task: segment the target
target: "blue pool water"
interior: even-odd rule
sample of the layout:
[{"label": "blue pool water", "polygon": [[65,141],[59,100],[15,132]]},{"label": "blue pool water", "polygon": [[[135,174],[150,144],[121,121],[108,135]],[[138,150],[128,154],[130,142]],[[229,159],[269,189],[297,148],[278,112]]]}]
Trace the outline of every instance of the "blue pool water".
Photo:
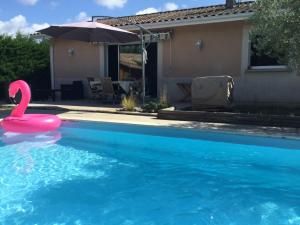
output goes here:
[{"label": "blue pool water", "polygon": [[32,136],[23,136],[1,133],[0,152],[0,224],[50,225],[55,224],[98,225],[300,225],[300,140],[248,136],[202,131],[98,123],[68,122],[58,132]]}]

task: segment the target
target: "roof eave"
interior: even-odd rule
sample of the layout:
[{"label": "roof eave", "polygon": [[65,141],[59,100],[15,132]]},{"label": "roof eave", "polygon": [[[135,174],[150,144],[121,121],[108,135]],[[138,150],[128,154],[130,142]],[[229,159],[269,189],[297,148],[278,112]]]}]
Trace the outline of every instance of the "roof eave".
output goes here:
[{"label": "roof eave", "polygon": [[[253,12],[249,12],[247,13],[241,13],[229,15],[215,16],[203,17],[191,19],[186,19],[176,20],[157,22],[153,23],[137,24],[147,29],[153,29],[168,28],[193,25],[207,24],[214,23],[227,22],[242,21],[249,20],[250,18],[253,14]],[[117,26],[119,27],[126,30],[135,31],[139,30],[138,26],[132,25],[127,25],[123,26]]]}]

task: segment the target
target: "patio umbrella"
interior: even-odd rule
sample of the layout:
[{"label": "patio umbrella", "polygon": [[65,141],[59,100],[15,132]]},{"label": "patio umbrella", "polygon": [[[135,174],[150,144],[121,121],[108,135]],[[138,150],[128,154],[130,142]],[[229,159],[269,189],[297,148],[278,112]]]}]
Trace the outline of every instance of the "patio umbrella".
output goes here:
[{"label": "patio umbrella", "polygon": [[56,25],[48,27],[48,28],[37,31],[41,33],[55,38],[59,38],[87,42],[116,43],[123,43],[134,42],[139,40],[138,35],[134,33],[118,28],[107,25],[102,23],[96,22],[79,22],[77,23],[73,23],[60,25]]}]

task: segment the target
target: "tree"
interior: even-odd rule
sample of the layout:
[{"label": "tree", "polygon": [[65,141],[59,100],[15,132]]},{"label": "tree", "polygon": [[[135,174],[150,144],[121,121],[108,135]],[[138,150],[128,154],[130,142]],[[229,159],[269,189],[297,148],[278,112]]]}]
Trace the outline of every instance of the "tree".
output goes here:
[{"label": "tree", "polygon": [[261,51],[269,50],[266,53],[270,55],[278,57],[281,62],[290,66],[300,72],[300,0],[257,0],[255,3],[255,12],[253,18],[252,18],[255,25],[251,36],[257,38],[256,43],[257,43],[256,48]]},{"label": "tree", "polygon": [[[0,81],[10,82],[10,81],[18,79],[30,79],[34,77],[38,76],[38,74],[50,74],[49,70],[50,66],[49,57],[49,45],[48,41],[43,41],[39,43],[32,38],[19,34],[14,37],[4,35],[0,36]],[[40,77],[41,81],[43,79]]]}]

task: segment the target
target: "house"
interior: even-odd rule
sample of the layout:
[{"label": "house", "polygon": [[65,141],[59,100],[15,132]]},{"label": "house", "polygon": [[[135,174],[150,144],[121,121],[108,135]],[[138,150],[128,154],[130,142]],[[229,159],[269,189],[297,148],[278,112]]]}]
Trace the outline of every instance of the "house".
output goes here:
[{"label": "house", "polygon": [[[178,83],[190,83],[194,77],[202,76],[229,75],[233,77],[235,82],[234,97],[236,103],[245,104],[279,104],[288,105],[300,103],[300,76],[285,65],[280,65],[277,60],[267,56],[255,54],[255,48],[250,44],[249,34],[251,27],[250,18],[253,13],[253,2],[243,2],[236,4],[234,0],[226,0],[223,5],[218,5],[141,15],[128,16],[110,19],[93,17],[97,21],[135,32],[139,32],[139,25],[153,33],[143,36],[148,42],[146,72],[146,94],[155,98],[165,92],[170,101],[175,102],[181,100],[184,94],[178,87]],[[131,43],[119,45],[97,44],[58,39],[52,39],[51,56],[52,88],[59,88],[61,84],[69,83],[75,80],[81,80],[86,81],[86,77],[92,77],[110,76],[114,80],[141,79],[141,58],[139,43]],[[85,95],[88,96],[88,89],[86,82]]]}]

